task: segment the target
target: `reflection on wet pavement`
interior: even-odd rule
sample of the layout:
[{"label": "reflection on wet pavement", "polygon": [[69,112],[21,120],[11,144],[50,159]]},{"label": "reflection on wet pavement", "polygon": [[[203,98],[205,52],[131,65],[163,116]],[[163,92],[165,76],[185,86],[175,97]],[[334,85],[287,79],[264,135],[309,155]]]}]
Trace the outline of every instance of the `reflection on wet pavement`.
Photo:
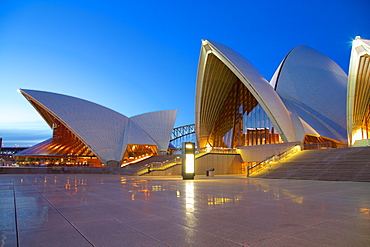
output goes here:
[{"label": "reflection on wet pavement", "polygon": [[125,245],[166,246],[187,246],[191,245],[204,246],[216,245],[223,246],[287,246],[291,245],[316,246],[370,246],[370,198],[369,193],[370,183],[261,179],[248,179],[238,176],[216,177],[212,178],[198,177],[194,180],[183,180],[178,177],[130,177],[115,175],[96,175],[39,174],[35,175],[0,175],[0,216],[0,246],[53,246],[62,243],[66,246],[121,246]]}]

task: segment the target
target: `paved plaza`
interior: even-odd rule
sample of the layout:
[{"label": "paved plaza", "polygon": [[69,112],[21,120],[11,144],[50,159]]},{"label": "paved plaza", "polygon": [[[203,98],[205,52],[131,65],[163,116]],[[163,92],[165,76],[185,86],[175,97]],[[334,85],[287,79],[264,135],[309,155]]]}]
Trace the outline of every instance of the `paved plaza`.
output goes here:
[{"label": "paved plaza", "polygon": [[213,177],[197,176],[195,180],[183,180],[179,177],[130,177],[115,175],[70,174],[36,174],[32,175],[0,175],[0,246],[174,246],[370,246],[370,182],[348,182],[245,178],[241,176],[219,176]]}]

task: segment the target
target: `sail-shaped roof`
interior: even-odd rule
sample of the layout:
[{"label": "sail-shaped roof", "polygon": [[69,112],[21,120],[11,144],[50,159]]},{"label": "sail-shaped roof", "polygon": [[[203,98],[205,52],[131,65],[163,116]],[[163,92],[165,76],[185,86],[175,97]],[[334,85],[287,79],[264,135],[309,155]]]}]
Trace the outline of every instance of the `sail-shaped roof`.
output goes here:
[{"label": "sail-shaped roof", "polygon": [[246,59],[238,53],[226,46],[216,42],[207,40],[203,40],[201,50],[198,69],[196,96],[196,129],[197,139],[201,147],[205,146],[206,138],[210,135],[211,129],[215,122],[222,104],[236,79],[239,79],[248,89],[261,106],[271,120],[278,131],[286,142],[291,142],[296,140],[293,124],[289,112],[280,98],[259,71]]},{"label": "sail-shaped roof", "polygon": [[[98,157],[102,163],[106,164],[112,162],[119,165],[122,161],[124,153],[128,144],[158,145],[158,143],[165,145],[164,140],[169,140],[171,133],[168,129],[173,127],[174,121],[176,116],[175,111],[164,111],[161,113],[148,114],[143,114],[144,117],[137,116],[131,119],[115,111],[95,103],[74,97],[55,93],[33,90],[21,89],[20,91],[35,108],[45,120],[52,129],[56,120],[72,133]],[[166,129],[157,133],[156,130]],[[168,135],[164,137],[160,137],[161,134]]]},{"label": "sail-shaped roof", "polygon": [[163,152],[167,151],[169,145],[170,139],[175,121],[176,120],[177,110],[168,110],[162,111],[151,112],[134,116],[130,118],[133,121],[143,129],[156,143],[159,151]]},{"label": "sail-shaped roof", "polygon": [[123,134],[129,119],[125,116],[115,111],[92,102],[69,96],[60,94],[41,91],[21,89],[21,92],[37,109],[49,124],[52,124],[49,119],[56,118],[68,128],[72,132],[104,163],[111,160],[119,161],[122,157]]},{"label": "sail-shaped roof", "polygon": [[[290,51],[286,57],[285,57],[276,71],[270,83],[276,90],[279,95],[292,113],[296,114],[316,131],[320,135],[345,143],[346,141],[346,126],[345,111],[347,83],[347,75],[334,61],[322,53],[314,49],[307,46],[298,46]],[[302,137],[308,133],[297,132],[298,136]]]}]

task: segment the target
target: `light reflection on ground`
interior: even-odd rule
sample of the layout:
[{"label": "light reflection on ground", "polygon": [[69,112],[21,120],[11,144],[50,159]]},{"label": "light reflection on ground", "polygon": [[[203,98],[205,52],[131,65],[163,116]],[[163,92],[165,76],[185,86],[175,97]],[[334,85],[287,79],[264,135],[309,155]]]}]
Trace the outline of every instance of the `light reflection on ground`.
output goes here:
[{"label": "light reflection on ground", "polygon": [[[64,231],[77,234],[73,244],[82,246],[87,237],[92,243],[97,243],[101,240],[111,241],[122,234],[111,235],[111,239],[107,238],[114,229],[121,229],[122,233],[128,231],[137,238],[145,238],[148,242],[147,246],[157,246],[164,243],[170,246],[183,246],[194,245],[194,241],[203,246],[216,245],[228,246],[233,244],[262,246],[271,244],[310,245],[320,245],[324,243],[331,246],[350,244],[354,246],[362,246],[370,243],[368,232],[370,228],[370,199],[368,195],[370,183],[261,179],[249,179],[235,176],[207,178],[199,177],[194,180],[184,180],[172,177],[130,177],[114,175],[51,174],[37,175],[4,175],[0,176],[1,215],[7,215],[0,224],[1,242],[16,241],[15,234],[8,234],[15,231],[15,218],[18,222],[19,238],[26,243],[30,239],[41,239],[40,232],[56,230],[54,234]],[[18,216],[11,214],[15,209]],[[121,243],[125,243],[126,239],[120,239]],[[333,239],[329,236],[340,236]],[[78,232],[74,227],[80,228]]]}]

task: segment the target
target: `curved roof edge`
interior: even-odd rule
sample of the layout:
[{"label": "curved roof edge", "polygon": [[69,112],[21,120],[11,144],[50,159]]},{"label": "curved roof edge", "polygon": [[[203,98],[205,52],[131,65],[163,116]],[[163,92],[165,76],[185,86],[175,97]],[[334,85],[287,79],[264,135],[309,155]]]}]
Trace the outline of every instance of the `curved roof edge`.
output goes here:
[{"label": "curved roof edge", "polygon": [[[54,93],[34,90],[20,89],[20,91],[44,118],[47,122],[51,120],[45,119],[46,113],[57,119],[62,123],[88,147],[100,160],[103,163],[113,160],[119,162],[123,155],[122,151],[123,134],[125,126],[129,120],[126,116],[105,107],[89,101],[70,96]],[[35,106],[37,103],[37,109]]]},{"label": "curved roof edge", "polygon": [[[214,41],[202,40],[202,44],[198,68],[196,92],[196,128],[199,128],[200,110],[200,105],[203,88],[203,82],[205,66],[207,62],[208,53],[212,53],[217,57],[231,70],[248,89],[260,104],[279,132],[285,142],[289,142],[296,141],[296,138],[291,118],[289,112],[280,98],[271,86],[258,70],[246,59],[238,53],[228,47]],[[199,138],[199,132],[196,137]]]},{"label": "curved roof edge", "polygon": [[[358,82],[358,78],[359,70],[362,69],[361,73],[364,73],[364,70],[369,70],[369,68],[365,68],[365,66],[360,66],[360,58],[366,56],[370,56],[370,40],[366,39],[362,39],[360,36],[356,36],[355,40],[353,40],[352,44],[352,48],[350,57],[350,61],[348,79],[347,102],[347,124],[348,140],[350,145],[352,145],[357,137],[353,137],[353,132],[355,127],[354,124],[354,109],[359,105],[355,105],[355,101],[365,103],[362,101],[366,99],[355,98],[360,96],[356,94],[356,86],[361,82]],[[369,98],[370,95],[364,95],[365,98]]]},{"label": "curved roof edge", "polygon": [[78,138],[98,157],[101,162],[105,164],[112,163],[121,163],[128,144],[133,144],[156,145],[159,151],[167,151],[170,139],[177,114],[177,110],[172,110],[152,112],[139,115],[129,118],[113,110],[95,103],[75,97],[54,93],[42,91],[23,89],[19,89],[22,94],[41,115],[52,129],[55,118],[72,132]]},{"label": "curved roof edge", "polygon": [[[280,64],[271,79],[270,84],[274,88],[285,104],[289,101],[293,103],[292,106],[302,120],[322,136],[336,140],[343,143],[347,143],[347,134],[345,114],[345,102],[347,86],[347,75],[340,66],[326,55],[308,46],[302,45],[296,47],[289,51]],[[306,111],[303,114],[302,110]]]},{"label": "curved roof edge", "polygon": [[134,116],[129,118],[142,128],[142,130],[146,133],[157,143],[159,151],[163,152],[167,151],[169,144],[172,132],[175,122],[178,111],[176,110],[166,110],[162,111],[158,111],[146,113]]},{"label": "curved roof edge", "polygon": [[270,83],[270,84],[274,89],[276,92],[277,84],[282,68],[283,67],[286,60],[289,55],[294,49],[295,48],[291,49],[288,53],[284,58],[276,70],[271,79],[269,83]]}]

